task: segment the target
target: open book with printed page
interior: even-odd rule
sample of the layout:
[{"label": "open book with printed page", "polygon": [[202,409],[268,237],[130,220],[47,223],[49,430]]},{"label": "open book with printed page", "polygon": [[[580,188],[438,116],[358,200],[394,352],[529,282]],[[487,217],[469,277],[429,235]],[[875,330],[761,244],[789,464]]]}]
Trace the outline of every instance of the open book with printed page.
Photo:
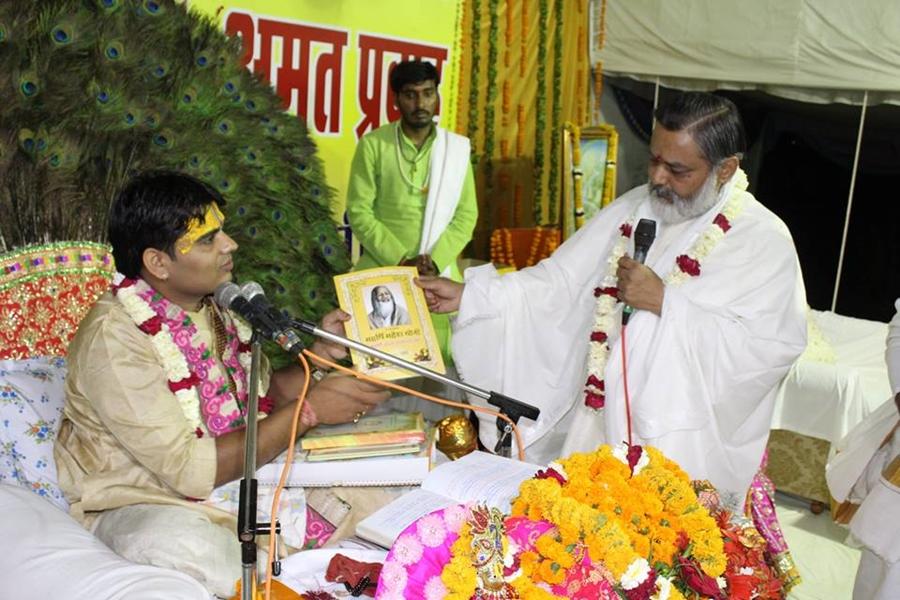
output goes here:
[{"label": "open book with printed page", "polygon": [[[423,292],[412,280],[418,275],[415,267],[392,266],[369,269],[335,276],[334,280],[339,306],[353,317],[345,326],[346,337],[440,374],[445,373],[445,368]],[[386,380],[404,379],[414,374],[373,356],[351,349],[350,354],[356,369],[367,375]]]},{"label": "open book with printed page", "polygon": [[355,535],[388,549],[406,527],[424,515],[455,504],[479,502],[509,513],[511,501],[516,497],[521,482],[534,476],[541,466],[515,460],[484,452],[475,451],[455,461],[442,464],[431,471],[424,479],[419,489],[411,491],[383,507],[357,524]]}]

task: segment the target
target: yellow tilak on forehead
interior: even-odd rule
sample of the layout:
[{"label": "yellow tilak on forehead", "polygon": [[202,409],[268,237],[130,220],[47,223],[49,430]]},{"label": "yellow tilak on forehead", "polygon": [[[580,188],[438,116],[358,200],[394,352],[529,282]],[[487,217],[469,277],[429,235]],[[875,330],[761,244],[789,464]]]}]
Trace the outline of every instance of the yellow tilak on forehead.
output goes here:
[{"label": "yellow tilak on forehead", "polygon": [[196,242],[202,237],[216,230],[221,229],[225,219],[223,214],[214,201],[208,207],[205,213],[202,221],[197,218],[191,219],[188,224],[188,229],[176,242],[175,246],[181,254],[187,254],[193,247]]}]

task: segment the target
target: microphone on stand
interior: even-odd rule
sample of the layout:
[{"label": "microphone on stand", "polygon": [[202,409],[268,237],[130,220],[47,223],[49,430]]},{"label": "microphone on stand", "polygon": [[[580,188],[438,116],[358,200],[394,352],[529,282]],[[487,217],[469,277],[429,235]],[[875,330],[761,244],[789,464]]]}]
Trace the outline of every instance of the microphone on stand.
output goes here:
[{"label": "microphone on stand", "polygon": [[294,329],[295,324],[293,319],[280,311],[269,302],[261,285],[253,281],[249,281],[240,286],[242,296],[261,312],[265,314],[276,325],[276,330],[271,338],[290,354],[294,356],[298,355],[304,348],[303,342]]},{"label": "microphone on stand", "polygon": [[[642,264],[645,262],[650,247],[655,239],[656,231],[656,221],[649,219],[641,219],[635,229],[634,236],[635,245],[634,260]],[[631,315],[634,311],[633,307],[626,305],[623,310],[622,323],[623,326],[627,325]]]},{"label": "microphone on stand", "polygon": [[245,319],[257,331],[266,338],[272,340],[292,356],[298,356],[304,348],[304,344],[293,328],[291,320],[286,318],[269,304],[260,286],[254,282],[248,282],[247,286],[251,283],[256,287],[248,287],[253,294],[252,298],[247,298],[240,287],[231,282],[226,282],[219,285],[214,292],[214,296],[216,303],[233,311]]}]

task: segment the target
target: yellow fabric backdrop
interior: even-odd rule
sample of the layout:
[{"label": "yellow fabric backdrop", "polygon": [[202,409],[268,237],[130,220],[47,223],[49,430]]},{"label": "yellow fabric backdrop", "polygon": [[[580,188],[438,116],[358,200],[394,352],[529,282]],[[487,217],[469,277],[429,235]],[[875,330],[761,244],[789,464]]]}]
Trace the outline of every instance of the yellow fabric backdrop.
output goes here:
[{"label": "yellow fabric backdrop", "polygon": [[[334,215],[338,223],[343,220],[349,165],[359,137],[374,126],[396,118],[387,77],[389,64],[415,56],[439,61],[442,74],[440,123],[453,129],[457,99],[458,52],[454,48],[458,23],[462,17],[462,0],[293,0],[191,0],[192,7],[218,18],[224,30],[246,35],[253,40],[249,66],[255,71],[265,73],[283,98],[291,97],[290,112],[304,115],[324,165],[328,184],[336,189]],[[271,61],[260,60],[268,45]],[[293,39],[292,51],[286,51],[286,39]],[[380,109],[375,115],[376,95],[380,95]],[[291,64],[286,64],[286,53],[293,54]],[[373,99],[368,105],[362,95]],[[309,71],[302,72],[304,61]],[[367,61],[366,74],[361,70]],[[380,68],[380,79],[375,76]]]}]

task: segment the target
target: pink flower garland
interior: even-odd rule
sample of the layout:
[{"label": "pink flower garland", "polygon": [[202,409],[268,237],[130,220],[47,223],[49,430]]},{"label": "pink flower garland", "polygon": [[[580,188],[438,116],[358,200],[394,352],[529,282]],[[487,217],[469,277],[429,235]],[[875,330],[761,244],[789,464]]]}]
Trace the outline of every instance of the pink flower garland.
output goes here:
[{"label": "pink flower garland", "polygon": [[[168,387],[178,400],[184,414],[195,430],[196,437],[202,437],[207,431],[215,437],[245,426],[247,392],[247,370],[250,360],[249,329],[239,327],[225,310],[221,313],[226,329],[226,343],[221,360],[226,372],[223,373],[211,349],[197,339],[198,328],[185,311],[165,298],[141,279],[126,279],[112,289],[139,329],[150,336],[154,347],[161,357],[168,379]],[[259,398],[260,412],[268,414],[274,406],[264,395]],[[226,373],[231,376],[238,396],[231,392]]]}]

